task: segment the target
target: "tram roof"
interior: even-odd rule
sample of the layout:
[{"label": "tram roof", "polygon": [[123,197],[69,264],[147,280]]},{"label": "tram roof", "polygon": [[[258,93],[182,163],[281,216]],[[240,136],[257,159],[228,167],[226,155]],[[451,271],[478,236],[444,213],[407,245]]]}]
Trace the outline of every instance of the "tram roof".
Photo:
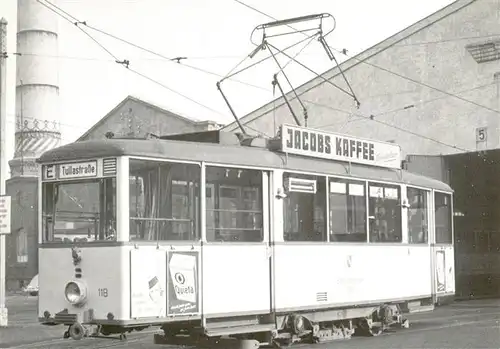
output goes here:
[{"label": "tram roof", "polygon": [[179,160],[200,161],[237,166],[245,166],[303,171],[356,178],[404,183],[451,192],[451,187],[440,181],[403,170],[378,167],[352,163],[350,167],[350,174],[345,163],[336,161],[305,157],[277,152],[261,147],[237,145],[223,145],[215,143],[207,143],[173,140],[149,139],[107,139],[103,140],[91,140],[72,143],[45,152],[37,161],[43,163],[86,160],[107,157],[132,156],[155,158],[163,158],[171,160]]}]

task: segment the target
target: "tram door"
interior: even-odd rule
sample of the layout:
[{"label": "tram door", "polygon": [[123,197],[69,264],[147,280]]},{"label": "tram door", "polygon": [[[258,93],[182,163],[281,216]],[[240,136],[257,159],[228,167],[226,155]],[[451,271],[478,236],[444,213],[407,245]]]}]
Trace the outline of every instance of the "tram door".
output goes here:
[{"label": "tram door", "polygon": [[269,172],[251,169],[206,166],[206,192],[205,207],[206,219],[206,242],[202,245],[203,313],[204,318],[260,314],[269,314],[271,307],[271,267],[269,209],[270,198],[269,194],[270,178]]},{"label": "tram door", "polygon": [[449,194],[434,192],[434,208],[433,212],[434,222],[434,236],[431,241],[435,242],[431,250],[434,271],[433,290],[436,298],[435,301],[446,295],[450,295],[455,293],[455,262],[454,257],[453,232],[452,198]]}]

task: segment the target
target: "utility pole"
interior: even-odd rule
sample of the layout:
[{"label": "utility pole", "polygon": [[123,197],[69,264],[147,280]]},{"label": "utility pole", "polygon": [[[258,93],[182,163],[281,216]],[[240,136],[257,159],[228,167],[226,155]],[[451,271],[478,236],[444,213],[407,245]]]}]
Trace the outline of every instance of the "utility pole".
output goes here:
[{"label": "utility pole", "polygon": [[[8,164],[7,160],[6,141],[7,112],[6,103],[6,85],[7,76],[6,72],[7,58],[7,22],[3,17],[0,20],[0,198],[2,201],[0,204],[0,327],[7,327],[8,323],[8,310],[6,306],[6,291],[5,287],[6,281],[6,233],[10,231],[10,198],[4,197],[6,186],[7,168]],[[3,199],[8,199],[8,208],[3,206],[7,203]]]}]

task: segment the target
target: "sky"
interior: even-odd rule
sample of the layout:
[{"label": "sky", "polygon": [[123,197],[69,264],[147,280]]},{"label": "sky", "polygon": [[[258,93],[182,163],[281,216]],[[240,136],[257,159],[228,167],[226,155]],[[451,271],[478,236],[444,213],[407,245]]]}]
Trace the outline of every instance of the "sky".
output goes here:
[{"label": "sky", "polygon": [[[329,45],[340,50],[347,49],[349,56],[357,54],[454,1],[447,0],[313,0],[292,2],[287,0],[49,0],[69,14],[95,28],[148,49],[166,58],[187,57],[180,64],[138,49],[85,26],[80,26],[119,60],[129,60],[131,71],[116,63],[114,58],[74,25],[55,14],[59,22],[59,51],[57,55],[60,95],[60,119],[63,144],[74,141],[106,114],[129,94],[151,102],[171,111],[199,120],[211,120],[225,124],[234,120],[216,87],[216,82],[225,76],[256,47],[250,42],[250,34],[257,25],[271,21],[271,19],[243,5],[239,1],[276,18],[283,19],[317,13],[330,13],[335,19],[335,30],[326,37]],[[233,77],[241,82],[225,80],[222,86],[239,118],[273,99],[272,77],[279,69],[274,61],[269,60]],[[8,153],[13,155],[15,115],[15,64],[17,13],[17,0],[0,0],[0,16],[8,20],[8,39],[7,81]],[[317,72],[323,72],[335,66],[327,57],[319,42],[313,41],[302,50],[307,42],[287,52],[291,55],[301,52],[296,58]],[[294,87],[314,78],[313,74],[292,62],[284,69]],[[281,49],[304,39],[299,33],[273,39],[273,44]],[[252,60],[246,59],[239,68],[243,68],[266,56],[268,52],[260,52]],[[331,27],[333,22],[325,21],[325,28]],[[279,59],[281,64],[287,64],[288,58]],[[339,60],[343,62],[347,57],[337,54]],[[184,98],[173,90],[189,98]]]}]

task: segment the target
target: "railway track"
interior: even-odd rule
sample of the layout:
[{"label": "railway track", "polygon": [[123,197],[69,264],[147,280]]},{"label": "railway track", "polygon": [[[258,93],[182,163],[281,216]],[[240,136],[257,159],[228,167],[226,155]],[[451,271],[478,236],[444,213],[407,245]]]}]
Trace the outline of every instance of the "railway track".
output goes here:
[{"label": "railway track", "polygon": [[87,337],[79,341],[75,341],[71,339],[67,339],[59,338],[55,339],[53,338],[35,342],[27,343],[21,345],[8,347],[10,349],[29,349],[44,348],[44,349],[58,346],[64,343],[68,344],[68,347],[75,348],[106,348],[121,347],[125,346],[129,347],[129,345],[136,343],[140,343],[149,338],[151,339],[153,335],[158,330],[153,330],[149,331],[143,331],[143,333],[131,335],[128,340],[122,341],[113,336],[107,337]]}]

